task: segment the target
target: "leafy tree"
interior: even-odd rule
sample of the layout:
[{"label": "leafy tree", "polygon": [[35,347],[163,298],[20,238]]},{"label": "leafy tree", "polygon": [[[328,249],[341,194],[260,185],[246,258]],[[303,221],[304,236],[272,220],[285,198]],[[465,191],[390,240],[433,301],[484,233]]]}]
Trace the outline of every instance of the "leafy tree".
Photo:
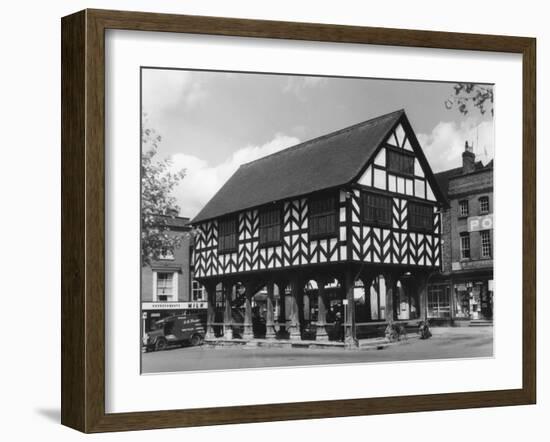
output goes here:
[{"label": "leafy tree", "polygon": [[141,258],[143,267],[164,255],[173,253],[175,249],[181,246],[182,236],[170,233],[167,222],[170,218],[174,219],[180,210],[172,193],[175,187],[185,176],[185,169],[174,173],[169,170],[172,163],[170,159],[159,160],[155,158],[161,138],[150,126],[146,116],[144,113],[142,127],[141,190],[142,194],[141,207]]},{"label": "leafy tree", "polygon": [[448,110],[456,106],[463,115],[467,115],[472,108],[477,108],[483,116],[489,109],[492,116],[494,112],[493,107],[493,88],[489,86],[484,86],[474,83],[457,83],[454,87],[454,94],[445,101],[445,105]]}]

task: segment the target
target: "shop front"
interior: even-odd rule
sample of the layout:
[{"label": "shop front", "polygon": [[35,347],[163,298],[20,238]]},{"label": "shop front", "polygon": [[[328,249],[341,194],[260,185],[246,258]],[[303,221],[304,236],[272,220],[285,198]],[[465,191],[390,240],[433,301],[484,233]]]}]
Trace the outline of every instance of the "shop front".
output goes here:
[{"label": "shop front", "polygon": [[452,280],[434,282],[429,285],[428,290],[428,294],[427,317],[436,323],[451,323],[458,325],[480,320],[489,321],[493,320],[493,301],[494,295],[492,274],[484,275],[472,275],[459,278],[454,276]]},{"label": "shop front", "polygon": [[493,279],[468,279],[454,284],[455,312],[455,318],[459,320],[493,320]]},{"label": "shop front", "polygon": [[153,330],[157,321],[173,315],[192,314],[198,314],[203,316],[206,322],[207,301],[193,301],[191,302],[142,302],[142,335]]}]

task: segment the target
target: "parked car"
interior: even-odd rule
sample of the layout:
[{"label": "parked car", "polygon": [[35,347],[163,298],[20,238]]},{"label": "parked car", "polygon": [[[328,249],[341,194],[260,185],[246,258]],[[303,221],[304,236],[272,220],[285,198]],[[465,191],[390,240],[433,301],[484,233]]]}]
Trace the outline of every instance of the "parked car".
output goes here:
[{"label": "parked car", "polygon": [[205,326],[203,321],[199,315],[176,315],[167,317],[156,322],[154,329],[144,335],[143,340],[143,345],[146,351],[154,351],[163,350],[172,345],[188,345],[197,346],[203,344],[205,333]]}]

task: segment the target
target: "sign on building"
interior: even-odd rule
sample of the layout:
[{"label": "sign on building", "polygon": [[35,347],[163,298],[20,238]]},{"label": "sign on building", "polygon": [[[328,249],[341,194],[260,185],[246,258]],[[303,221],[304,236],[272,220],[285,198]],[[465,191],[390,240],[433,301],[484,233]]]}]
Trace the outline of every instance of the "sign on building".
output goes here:
[{"label": "sign on building", "polygon": [[482,216],[474,216],[468,218],[468,231],[471,232],[493,229],[493,214],[489,214]]},{"label": "sign on building", "polygon": [[176,310],[199,309],[207,309],[207,301],[197,301],[195,302],[142,302],[142,310]]}]

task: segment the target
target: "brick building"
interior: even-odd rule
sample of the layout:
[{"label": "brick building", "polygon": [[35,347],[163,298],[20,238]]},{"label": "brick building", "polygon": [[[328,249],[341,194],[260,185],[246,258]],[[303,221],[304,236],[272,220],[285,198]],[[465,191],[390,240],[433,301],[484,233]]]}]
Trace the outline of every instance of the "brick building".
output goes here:
[{"label": "brick building", "polygon": [[181,217],[168,217],[158,216],[163,219],[169,229],[169,234],[182,236],[182,245],[171,254],[167,254],[150,265],[142,268],[141,277],[141,290],[143,333],[150,331],[152,323],[170,315],[199,311],[206,312],[207,305],[203,295],[203,289],[193,278],[193,272],[191,264],[191,259],[193,243],[190,232],[191,228],[188,224],[189,218]]},{"label": "brick building", "polygon": [[443,210],[442,219],[442,271],[440,275],[432,277],[428,289],[428,317],[445,322],[450,322],[459,325],[470,321],[493,320],[493,256],[492,252],[493,234],[493,160],[484,166],[481,161],[477,161],[472,147],[466,142],[465,149],[462,155],[463,166],[435,174],[441,189],[448,199],[448,208]]}]

